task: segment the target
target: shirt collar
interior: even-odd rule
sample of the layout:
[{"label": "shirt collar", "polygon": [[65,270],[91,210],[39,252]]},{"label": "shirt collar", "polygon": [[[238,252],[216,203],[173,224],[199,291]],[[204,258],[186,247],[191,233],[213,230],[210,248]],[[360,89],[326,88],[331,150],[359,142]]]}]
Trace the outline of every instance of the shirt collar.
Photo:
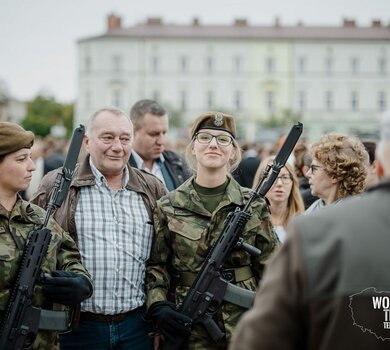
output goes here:
[{"label": "shirt collar", "polygon": [[[96,184],[99,186],[105,185],[108,186],[107,182],[104,176],[94,165],[92,161],[91,157],[89,157],[89,163],[93,174],[96,180]],[[127,165],[124,170],[124,175],[122,181],[122,187],[125,187],[129,180],[129,171],[127,167]]]},{"label": "shirt collar", "polygon": [[[136,163],[137,167],[137,168],[145,170],[146,168],[144,161],[138,153],[133,149],[132,152],[132,154]],[[160,164],[164,162],[165,162],[165,159],[162,153],[159,158],[156,159],[156,161]]]}]

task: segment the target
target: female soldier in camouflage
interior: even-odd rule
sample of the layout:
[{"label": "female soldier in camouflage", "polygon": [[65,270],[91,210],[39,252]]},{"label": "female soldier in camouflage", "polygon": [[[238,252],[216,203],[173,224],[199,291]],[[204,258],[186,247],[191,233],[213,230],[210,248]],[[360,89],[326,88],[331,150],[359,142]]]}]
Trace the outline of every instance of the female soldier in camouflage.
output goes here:
[{"label": "female soldier in camouflage", "polygon": [[[215,344],[201,325],[195,325],[191,331],[184,324],[190,320],[175,311],[175,304],[181,303],[201,267],[210,248],[215,242],[222,229],[227,215],[238,206],[242,207],[249,197],[250,190],[239,185],[229,174],[240,161],[240,149],[235,139],[236,129],[233,117],[219,112],[209,112],[197,117],[191,130],[191,141],[187,148],[187,161],[196,174],[177,189],[158,201],[154,217],[156,234],[147,271],[147,286],[149,311],[163,337],[174,342],[176,337],[189,337],[189,349],[225,349],[234,328],[245,309],[236,305],[225,302],[217,313],[215,320],[227,336],[220,342]],[[261,256],[256,258],[241,250],[233,251],[224,268],[234,270],[236,285],[254,291],[261,278],[265,262],[278,243],[272,228],[269,215],[264,199],[254,200],[251,207],[252,215],[244,230],[243,236],[245,241],[261,250]],[[171,290],[175,293],[174,300],[168,301]]]},{"label": "female soldier in camouflage", "polygon": [[[21,261],[21,257],[26,241],[29,232],[40,225],[45,214],[44,210],[37,206],[24,201],[18,194],[19,191],[26,190],[30,182],[35,166],[31,158],[31,147],[34,141],[34,135],[16,124],[5,122],[0,122],[0,320],[3,320],[4,313],[16,276],[17,269]],[[46,257],[43,261],[42,268],[43,273],[49,274],[44,283],[38,283],[34,291],[33,305],[47,309],[51,309],[54,302],[70,306],[74,305],[90,296],[92,292],[92,286],[89,274],[81,264],[79,252],[73,240],[54,220],[50,218],[48,226],[52,234],[51,240]],[[31,349],[56,349],[57,332],[45,330],[39,331]]]}]

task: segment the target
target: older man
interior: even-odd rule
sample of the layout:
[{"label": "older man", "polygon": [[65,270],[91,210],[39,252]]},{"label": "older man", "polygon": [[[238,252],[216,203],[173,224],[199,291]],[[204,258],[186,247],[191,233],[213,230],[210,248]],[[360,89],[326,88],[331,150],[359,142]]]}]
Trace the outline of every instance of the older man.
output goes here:
[{"label": "older man", "polygon": [[[82,304],[79,327],[70,333],[62,335],[60,341],[62,350],[71,349],[151,349],[151,341],[148,335],[151,325],[145,321],[145,292],[144,288],[145,264],[149,256],[153,233],[152,218],[152,211],[157,199],[167,192],[161,182],[152,175],[129,166],[128,162],[132,147],[133,137],[133,126],[128,116],[117,108],[103,108],[94,113],[90,121],[84,143],[88,155],[77,168],[68,195],[54,216],[62,227],[69,231],[78,243],[83,262],[93,276],[95,287],[93,296],[86,302]],[[47,202],[56,174],[52,171],[43,180],[33,201],[42,206]]]},{"label": "older man", "polygon": [[165,149],[169,124],[167,111],[159,104],[156,101],[144,99],[137,102],[131,107],[130,116],[134,126],[134,143],[132,153],[130,159],[130,164],[134,167],[145,170],[155,175],[163,181],[169,191],[175,189],[191,176],[191,174],[184,160],[176,153]]},{"label": "older man", "polygon": [[390,263],[389,249],[390,245],[390,113],[381,122],[381,141],[378,147],[377,171],[382,180],[380,184],[362,197],[348,199],[336,206],[330,206],[310,215],[299,217],[290,228],[289,237],[277,256],[270,263],[255,301],[254,307],[241,320],[229,349],[234,350],[268,350],[311,349],[315,350],[336,349],[389,349],[390,345],[389,315],[390,279],[389,269]]}]

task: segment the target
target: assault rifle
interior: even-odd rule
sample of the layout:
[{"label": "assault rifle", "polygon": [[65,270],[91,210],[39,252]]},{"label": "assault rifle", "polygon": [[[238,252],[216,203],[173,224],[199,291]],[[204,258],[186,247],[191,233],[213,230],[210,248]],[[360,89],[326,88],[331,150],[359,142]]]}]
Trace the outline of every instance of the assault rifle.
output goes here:
[{"label": "assault rifle", "polygon": [[51,232],[47,227],[48,222],[53,211],[60,206],[68,191],[78,157],[85,131],[84,125],[81,125],[74,130],[68,153],[61,172],[58,174],[54,183],[43,224],[39,228],[34,230],[29,233],[25,246],[14,284],[8,301],[0,327],[0,350],[7,350],[31,349],[40,325],[41,313],[45,312],[45,316],[55,312],[39,308],[32,305],[35,285],[41,276],[41,265],[47,253],[48,247],[52,236]]},{"label": "assault rifle", "polygon": [[[243,209],[237,207],[235,211],[230,213],[226,219],[223,229],[216,242],[211,249],[184,300],[178,311],[192,320],[192,325],[202,324],[212,339],[216,342],[222,339],[225,335],[213,319],[223,300],[227,301],[246,308],[250,308],[254,300],[255,292],[241,288],[227,281],[223,275],[223,265],[234,249],[242,249],[254,256],[258,256],[262,253],[256,248],[244,242],[241,236],[245,226],[251,216],[249,209],[253,201],[260,197],[264,197],[275,181],[289,157],[303,130],[302,122],[293,126],[285,142],[275,158],[272,165],[268,165],[262,176]],[[178,340],[174,345],[164,340],[163,349],[171,350],[180,349],[186,340]]]}]

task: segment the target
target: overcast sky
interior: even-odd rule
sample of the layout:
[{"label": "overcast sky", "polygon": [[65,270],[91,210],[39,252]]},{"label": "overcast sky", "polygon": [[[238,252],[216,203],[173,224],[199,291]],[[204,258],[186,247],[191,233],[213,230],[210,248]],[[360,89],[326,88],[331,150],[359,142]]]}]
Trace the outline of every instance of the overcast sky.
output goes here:
[{"label": "overcast sky", "polygon": [[198,17],[203,24],[231,24],[234,18],[247,18],[250,24],[259,25],[271,25],[277,15],[283,24],[291,25],[300,21],[312,25],[340,25],[344,17],[353,18],[361,25],[366,26],[370,24],[372,19],[379,19],[388,26],[390,22],[390,0],[215,0],[196,0],[192,1],[182,0],[0,0],[0,79],[7,87],[9,92],[14,98],[22,100],[34,98],[38,93],[43,91],[62,102],[73,102],[77,93],[76,58],[76,43],[78,39],[103,33],[106,29],[106,17],[110,12],[122,17],[122,25],[128,27],[144,21],[147,17],[158,16],[167,22],[184,24],[190,22],[193,17]]}]

